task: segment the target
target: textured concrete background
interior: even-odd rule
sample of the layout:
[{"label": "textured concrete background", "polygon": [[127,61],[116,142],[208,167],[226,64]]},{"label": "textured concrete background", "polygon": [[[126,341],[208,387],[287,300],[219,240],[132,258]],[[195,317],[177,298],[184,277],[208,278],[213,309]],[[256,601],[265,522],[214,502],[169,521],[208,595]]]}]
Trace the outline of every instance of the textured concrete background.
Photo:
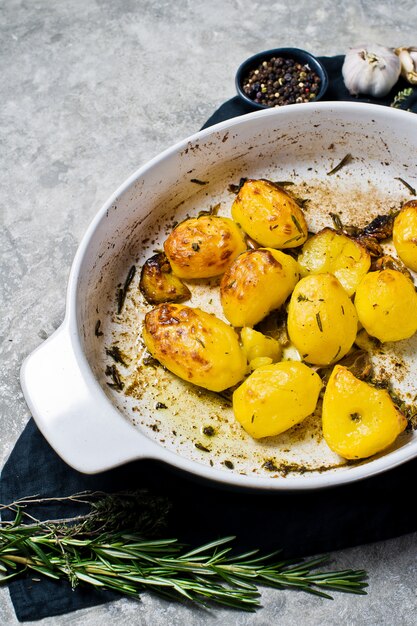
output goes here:
[{"label": "textured concrete background", "polygon": [[[63,318],[66,283],[72,258],[88,223],[107,197],[132,171],[166,147],[198,129],[220,103],[234,94],[233,75],[240,62],[255,52],[277,46],[297,46],[319,54],[343,53],[352,44],[373,41],[395,46],[417,44],[417,10],[415,1],[334,0],[261,2],[245,0],[156,0],[4,0],[0,5],[1,135],[0,326],[1,381],[0,386],[0,467],[4,463],[29,416],[17,378],[22,359],[58,327]],[[371,594],[365,598],[338,595],[333,603],[292,592],[264,592],[264,609],[253,616],[220,610],[211,616],[144,595],[141,603],[125,600],[62,617],[41,621],[47,626],[54,624],[92,625],[106,623],[168,626],[174,624],[268,624],[347,625],[416,624],[416,535],[333,554],[337,567],[364,567],[370,572]],[[0,624],[17,623],[6,588],[0,591]]]}]

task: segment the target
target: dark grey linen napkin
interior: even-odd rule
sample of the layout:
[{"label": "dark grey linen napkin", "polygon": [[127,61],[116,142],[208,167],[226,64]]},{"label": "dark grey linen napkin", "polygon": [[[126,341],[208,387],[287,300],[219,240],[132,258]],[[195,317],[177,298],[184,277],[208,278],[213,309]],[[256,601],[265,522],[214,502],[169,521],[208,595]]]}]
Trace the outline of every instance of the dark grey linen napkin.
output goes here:
[{"label": "dark grey linen napkin", "polygon": [[[268,551],[281,547],[285,557],[301,557],[390,538],[417,530],[411,487],[417,480],[417,459],[385,473],[357,483],[321,491],[288,493],[252,493],[224,490],[216,485],[198,482],[160,463],[149,461],[138,461],[95,476],[84,475],[70,468],[55,454],[31,418],[4,467],[0,479],[0,503],[10,503],[22,497],[36,494],[42,497],[61,497],[85,490],[114,492],[147,487],[152,493],[167,496],[173,505],[166,534],[194,545],[224,536],[237,535],[236,548],[242,550],[257,547]],[[8,585],[18,621],[31,621],[107,602],[118,598],[117,594],[81,586],[72,591],[69,583],[43,579],[37,583],[29,573],[25,578],[14,580]],[[343,56],[321,58],[329,74],[330,85],[326,96],[327,100],[353,100],[346,90],[340,73]],[[251,111],[236,96],[223,104],[206,122],[205,127]],[[39,519],[71,517],[81,512],[75,504],[50,504],[47,509],[34,505],[29,511]],[[401,81],[385,100],[361,99],[365,101],[388,105],[398,91],[406,86]],[[401,107],[417,112],[417,88],[411,97],[404,101]],[[3,519],[11,519],[4,511]]]}]

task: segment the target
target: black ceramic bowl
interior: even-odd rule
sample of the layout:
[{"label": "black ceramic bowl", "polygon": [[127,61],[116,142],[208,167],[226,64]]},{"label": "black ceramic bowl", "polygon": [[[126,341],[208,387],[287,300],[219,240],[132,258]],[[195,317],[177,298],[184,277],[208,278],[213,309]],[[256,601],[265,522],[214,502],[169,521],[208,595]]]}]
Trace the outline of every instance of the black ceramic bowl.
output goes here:
[{"label": "black ceramic bowl", "polygon": [[241,64],[237,71],[235,81],[237,92],[240,98],[247,104],[256,109],[265,109],[272,108],[271,105],[265,105],[256,102],[247,95],[243,90],[244,79],[248,76],[250,72],[258,67],[263,61],[267,61],[274,57],[280,57],[286,59],[292,59],[301,64],[305,64],[319,76],[320,80],[320,87],[315,97],[310,101],[315,102],[321,99],[327,90],[328,84],[328,77],[325,68],[317,58],[308,52],[297,48],[278,48],[260,52],[249,58]]}]

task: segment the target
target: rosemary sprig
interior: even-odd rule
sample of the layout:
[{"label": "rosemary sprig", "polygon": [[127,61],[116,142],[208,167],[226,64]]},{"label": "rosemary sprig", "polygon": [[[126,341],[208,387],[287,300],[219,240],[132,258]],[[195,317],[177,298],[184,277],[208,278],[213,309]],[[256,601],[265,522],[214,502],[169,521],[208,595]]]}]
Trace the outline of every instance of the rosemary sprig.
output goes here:
[{"label": "rosemary sprig", "polygon": [[[234,556],[230,544],[235,537],[228,537],[188,550],[175,539],[145,539],[144,534],[137,529],[119,528],[124,514],[129,522],[132,516],[132,494],[77,494],[59,501],[89,503],[91,512],[72,519],[68,524],[63,520],[39,521],[26,512],[25,505],[39,502],[47,504],[53,500],[38,500],[31,498],[3,507],[14,511],[14,520],[0,522],[0,585],[31,570],[57,580],[69,580],[73,587],[82,584],[115,591],[128,596],[138,597],[141,592],[148,589],[175,600],[187,600],[200,604],[215,603],[251,612],[260,606],[258,584],[281,589],[298,589],[329,599],[329,591],[341,591],[358,594],[366,594],[366,572],[362,570],[323,571],[317,570],[328,558],[320,557],[301,562],[280,560],[277,552],[260,556],[257,549]],[[166,501],[142,493],[134,495],[146,530],[165,517],[167,510]]]},{"label": "rosemary sprig", "polygon": [[413,88],[411,87],[398,92],[391,103],[390,106],[396,108],[401,108],[402,103],[410,96],[411,96],[413,92]]}]

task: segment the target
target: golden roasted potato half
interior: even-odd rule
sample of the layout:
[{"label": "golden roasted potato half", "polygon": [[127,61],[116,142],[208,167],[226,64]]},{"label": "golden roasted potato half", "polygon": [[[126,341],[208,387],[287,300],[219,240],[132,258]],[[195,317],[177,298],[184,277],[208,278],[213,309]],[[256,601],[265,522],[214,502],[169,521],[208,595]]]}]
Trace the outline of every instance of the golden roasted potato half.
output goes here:
[{"label": "golden roasted potato half", "polygon": [[311,237],[304,245],[301,254],[298,259],[301,269],[302,275],[312,274],[331,273],[337,278],[349,296],[353,295],[360,281],[370,268],[371,262],[370,255],[364,246],[349,237],[330,228],[326,228]]},{"label": "golden roasted potato half", "polygon": [[238,336],[234,330],[220,319],[199,309],[179,304],[160,304],[146,315],[143,330],[143,339],[150,354],[169,370],[184,380],[213,391],[221,391],[236,384],[243,379],[247,370],[247,361],[244,353],[240,346]]},{"label": "golden roasted potato half", "polygon": [[398,255],[405,265],[414,271],[417,271],[417,200],[412,200],[404,204],[394,221],[393,232],[393,241]]},{"label": "golden roasted potato half", "polygon": [[243,185],[237,195],[232,207],[232,214],[233,218],[251,238],[263,246],[282,249],[287,248],[292,248],[302,245],[307,239],[308,231],[304,216],[302,211],[294,199],[282,188],[267,180],[255,180],[249,179]]},{"label": "golden roasted potato half", "polygon": [[355,299],[355,306],[358,314],[359,320],[369,335],[377,338],[382,342],[397,341],[411,337],[417,331],[417,295],[413,283],[405,275],[398,271],[390,269],[368,273],[362,280],[357,289]]},{"label": "golden roasted potato half", "polygon": [[318,274],[305,277],[296,285],[289,304],[287,321],[289,337],[305,361],[318,365],[327,365],[341,359],[349,350],[354,343],[357,331],[357,316],[354,305],[336,277],[331,274]]},{"label": "golden roasted potato half", "polygon": [[272,310],[281,306],[290,294],[299,279],[299,270],[298,263],[290,256],[280,251],[269,248],[261,248],[245,252],[238,257],[222,277],[220,288],[221,302],[225,316],[233,326],[240,327],[247,326],[251,327],[260,321]]},{"label": "golden roasted potato half", "polygon": [[236,257],[247,249],[243,234],[235,222],[229,218],[212,215],[202,215],[201,217],[187,219],[174,228],[164,244],[164,250],[174,273],[181,278],[190,279],[214,277],[223,274]]},{"label": "golden roasted potato half", "polygon": [[331,450],[347,459],[357,459],[366,458],[382,451],[392,444],[400,433],[405,429],[407,422],[405,418],[394,405],[387,391],[383,389],[378,389],[358,379],[345,367],[336,365],[328,382],[324,396],[322,414],[323,436]]},{"label": "golden roasted potato half", "polygon": [[248,434],[255,438],[277,435],[287,430],[314,412],[322,385],[320,377],[306,365],[299,362],[286,361],[257,368],[233,393],[233,410],[236,418]]},{"label": "golden roasted potato half", "polygon": [[164,302],[182,302],[191,297],[191,293],[187,286],[176,276],[172,272],[171,267],[164,253],[157,253],[146,261],[142,268],[139,286],[146,300],[151,304],[158,304]]},{"label": "golden roasted potato half", "polygon": [[271,364],[280,360],[282,353],[281,344],[275,339],[265,335],[249,327],[244,327],[241,331],[241,340],[243,349],[245,353],[251,369],[255,369],[263,365]]}]

